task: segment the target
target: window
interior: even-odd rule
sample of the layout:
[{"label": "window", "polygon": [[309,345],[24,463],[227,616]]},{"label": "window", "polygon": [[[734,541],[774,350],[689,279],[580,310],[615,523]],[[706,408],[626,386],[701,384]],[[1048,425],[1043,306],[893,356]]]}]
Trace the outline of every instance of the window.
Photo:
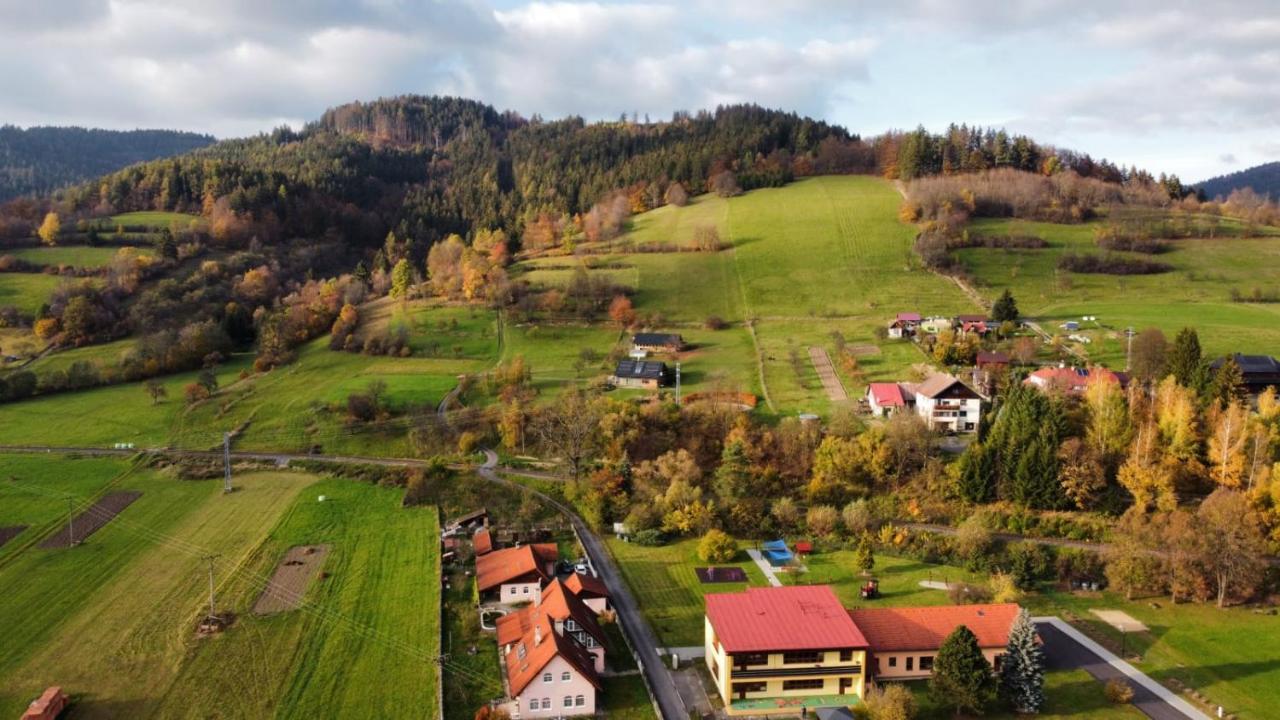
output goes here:
[{"label": "window", "polygon": [[518,658],[522,660],[526,658],[527,652],[526,646],[522,642],[517,648],[517,652]]},{"label": "window", "polygon": [[784,664],[815,663],[821,662],[822,658],[822,653],[815,651],[805,651],[803,652],[790,652],[784,653]]},{"label": "window", "polygon": [[564,696],[563,703],[564,707],[568,708],[573,706],[573,696]]},{"label": "window", "polygon": [[514,595],[517,591],[516,587],[512,586],[508,586],[508,594]]},{"label": "window", "polygon": [[569,682],[571,679],[571,672],[566,671],[561,674],[561,682]]},{"label": "window", "polygon": [[747,653],[733,656],[734,664],[741,668],[753,665],[765,665],[769,662],[767,654],[761,653]]},{"label": "window", "polygon": [[1001,654],[994,656],[993,662],[994,670],[999,671],[1001,667],[1001,662],[1004,655]]},{"label": "window", "polygon": [[541,703],[541,708],[546,710],[551,708],[551,698],[542,698]]},{"label": "window", "polygon": [[906,659],[906,671],[912,671],[913,669],[914,657],[909,655]]},{"label": "window", "polygon": [[571,618],[566,620],[565,625],[566,629],[570,631],[576,631],[578,628],[576,621]]},{"label": "window", "polygon": [[933,656],[921,656],[919,664],[920,671],[931,671],[933,666],[934,658]]},{"label": "window", "polygon": [[783,682],[783,691],[794,690],[823,689],[825,682],[823,679],[805,679],[803,680],[787,680]]},{"label": "window", "polygon": [[526,596],[529,592],[529,588],[528,586],[524,586],[523,589],[523,594],[526,594]]},{"label": "window", "polygon": [[529,704],[529,708],[532,712],[538,710],[539,706],[539,701],[536,699],[530,699]]},{"label": "window", "polygon": [[544,683],[551,683],[553,680],[553,676],[551,672],[547,672],[543,674],[542,679]]},{"label": "window", "polygon": [[888,665],[892,668],[897,666],[897,656],[890,656]]},{"label": "window", "polygon": [[840,651],[840,662],[852,662],[853,658],[853,650],[846,649]]},{"label": "window", "polygon": [[582,695],[577,695],[575,698],[575,706],[581,707],[585,705],[585,697]]},{"label": "window", "polygon": [[733,684],[732,691],[735,694],[743,693],[764,692],[767,690],[767,682],[739,682]]}]

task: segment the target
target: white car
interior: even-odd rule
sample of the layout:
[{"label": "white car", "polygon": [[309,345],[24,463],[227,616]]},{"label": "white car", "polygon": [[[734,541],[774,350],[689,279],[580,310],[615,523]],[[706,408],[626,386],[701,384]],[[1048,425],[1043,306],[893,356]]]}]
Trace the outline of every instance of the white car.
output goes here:
[{"label": "white car", "polygon": [[577,574],[584,575],[588,575],[590,571],[589,565],[585,562],[579,562],[574,566],[574,570]]}]

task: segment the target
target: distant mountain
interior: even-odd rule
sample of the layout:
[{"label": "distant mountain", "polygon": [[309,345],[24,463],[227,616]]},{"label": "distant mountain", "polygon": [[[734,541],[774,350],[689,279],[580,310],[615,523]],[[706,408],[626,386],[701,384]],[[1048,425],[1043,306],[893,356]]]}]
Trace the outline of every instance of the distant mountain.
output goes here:
[{"label": "distant mountain", "polygon": [[168,130],[147,130],[119,131],[73,127],[34,127],[25,129],[10,125],[0,126],[0,201],[27,194],[44,193],[118,170],[132,164],[187,152],[213,144],[216,138],[208,135]]},{"label": "distant mountain", "polygon": [[1268,195],[1273,199],[1280,199],[1280,161],[1259,165],[1233,173],[1220,176],[1206,180],[1196,185],[1209,198],[1220,196],[1224,198],[1234,190],[1247,187],[1262,195]]}]

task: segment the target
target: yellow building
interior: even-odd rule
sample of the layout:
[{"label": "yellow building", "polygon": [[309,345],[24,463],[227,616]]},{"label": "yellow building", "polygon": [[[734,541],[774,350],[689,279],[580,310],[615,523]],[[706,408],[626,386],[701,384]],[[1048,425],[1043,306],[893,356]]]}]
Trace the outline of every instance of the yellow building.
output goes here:
[{"label": "yellow building", "polygon": [[867,642],[831,589],[826,586],[750,588],[742,593],[706,595],[705,660],[729,715],[798,714],[802,708],[857,706],[865,690]]}]

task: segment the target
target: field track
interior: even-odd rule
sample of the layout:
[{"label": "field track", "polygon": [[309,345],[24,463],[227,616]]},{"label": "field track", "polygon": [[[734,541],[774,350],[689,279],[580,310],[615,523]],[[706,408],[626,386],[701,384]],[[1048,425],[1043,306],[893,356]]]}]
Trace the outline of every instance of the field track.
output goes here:
[{"label": "field track", "polygon": [[811,346],[808,350],[811,361],[820,379],[828,398],[834,402],[846,401],[848,396],[836,373],[828,353],[823,347]]},{"label": "field track", "polygon": [[71,543],[71,531],[74,530],[74,540],[80,542],[102,528],[112,519],[139,498],[142,493],[137,491],[122,491],[107,494],[73,519],[69,527],[65,525],[38,546],[42,549],[56,549],[69,547]]},{"label": "field track", "polygon": [[0,546],[2,546],[25,530],[27,526],[23,525],[16,526],[0,527]]}]

